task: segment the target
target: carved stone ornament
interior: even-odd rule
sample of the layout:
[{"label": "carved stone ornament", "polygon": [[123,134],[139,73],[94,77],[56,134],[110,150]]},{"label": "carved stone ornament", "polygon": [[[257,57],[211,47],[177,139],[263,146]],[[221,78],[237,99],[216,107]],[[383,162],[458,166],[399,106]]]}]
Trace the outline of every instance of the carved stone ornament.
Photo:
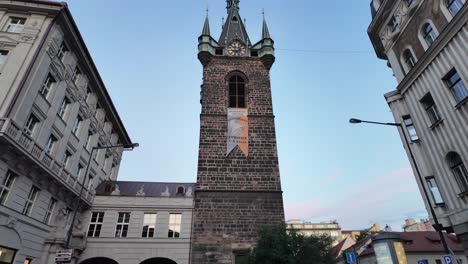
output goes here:
[{"label": "carved stone ornament", "polygon": [[186,194],[185,192],[186,197],[192,197],[193,195],[193,188],[191,187],[189,187],[186,192]]},{"label": "carved stone ornament", "polygon": [[28,35],[23,35],[21,38],[22,41],[30,42],[34,40],[35,40],[36,36]]},{"label": "carved stone ornament", "polygon": [[16,226],[18,219],[17,219],[13,217],[9,217],[7,224],[7,227],[13,229],[17,228],[16,227]]},{"label": "carved stone ornament", "polygon": [[115,183],[114,189],[111,194],[112,195],[117,195],[115,196],[120,195],[120,189],[118,185],[116,184]]},{"label": "carved stone ornament", "polygon": [[144,185],[141,185],[136,194],[136,196],[146,196],[146,193],[144,191]]}]

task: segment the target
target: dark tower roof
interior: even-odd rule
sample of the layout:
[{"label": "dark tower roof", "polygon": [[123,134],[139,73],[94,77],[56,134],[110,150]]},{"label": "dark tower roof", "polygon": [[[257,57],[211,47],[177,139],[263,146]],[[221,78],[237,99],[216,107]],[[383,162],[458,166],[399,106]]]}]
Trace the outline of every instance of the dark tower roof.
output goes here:
[{"label": "dark tower roof", "polygon": [[227,0],[227,8],[228,16],[226,21],[223,27],[223,30],[218,43],[222,46],[225,46],[235,39],[239,40],[243,42],[249,46],[252,46],[246,30],[244,23],[243,23],[239,13],[239,4],[240,0]]},{"label": "dark tower roof", "polygon": [[202,36],[210,36],[211,34],[210,35],[210,30],[209,21],[208,14],[207,14],[204,25],[202,33]]},{"label": "dark tower roof", "polygon": [[265,17],[264,15],[263,18],[263,26],[262,35],[262,39],[271,39],[271,38],[268,27]]}]

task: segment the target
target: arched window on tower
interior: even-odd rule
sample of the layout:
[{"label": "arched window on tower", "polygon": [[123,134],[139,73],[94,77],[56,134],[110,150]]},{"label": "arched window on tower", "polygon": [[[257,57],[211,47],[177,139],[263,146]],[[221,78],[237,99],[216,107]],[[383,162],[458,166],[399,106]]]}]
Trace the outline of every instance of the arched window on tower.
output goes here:
[{"label": "arched window on tower", "polygon": [[412,53],[408,48],[407,50],[405,50],[403,55],[404,61],[408,69],[408,72],[415,66],[416,62],[416,61]]},{"label": "arched window on tower", "polygon": [[462,0],[445,0],[445,3],[447,8],[453,16],[455,16],[463,6],[463,4],[464,4]]},{"label": "arched window on tower", "polygon": [[423,25],[422,30],[422,35],[428,47],[430,47],[437,37],[437,33],[436,32],[433,28],[431,24],[427,23]]},{"label": "arched window on tower", "polygon": [[452,171],[453,175],[454,175],[462,193],[467,193],[468,191],[468,172],[459,154],[455,152],[450,152],[449,154],[448,152],[446,159],[449,166]]},{"label": "arched window on tower", "polygon": [[243,78],[237,75],[235,75],[229,79],[229,107],[232,108],[245,108],[246,106],[245,93],[245,82]]}]

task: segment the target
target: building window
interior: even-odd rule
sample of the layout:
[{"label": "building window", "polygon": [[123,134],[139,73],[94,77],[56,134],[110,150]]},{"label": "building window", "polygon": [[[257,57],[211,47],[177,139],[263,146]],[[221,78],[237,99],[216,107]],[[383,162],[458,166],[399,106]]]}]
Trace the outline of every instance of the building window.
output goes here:
[{"label": "building window", "polygon": [[157,214],[144,214],[144,222],[142,232],[142,237],[145,238],[153,238],[154,236],[157,219]]},{"label": "building window", "polygon": [[422,28],[422,33],[424,40],[425,40],[428,47],[432,45],[432,44],[435,40],[437,38],[437,34],[434,30],[432,26],[428,23],[426,23]]},{"label": "building window", "polygon": [[53,135],[51,135],[48,140],[46,144],[44,149],[47,154],[51,154],[57,141],[57,138]]},{"label": "building window", "polygon": [[415,0],[405,0],[407,4],[407,6],[411,6],[414,1]]},{"label": "building window", "polygon": [[462,193],[467,193],[468,191],[468,172],[459,154],[455,152],[450,152],[447,156],[447,161],[449,166],[452,171],[453,175],[454,175]]},{"label": "building window", "polygon": [[104,215],[104,212],[93,212],[91,218],[89,227],[87,235],[89,237],[100,237],[100,232],[101,232]]},{"label": "building window", "polygon": [[19,33],[23,32],[26,19],[24,18],[17,18],[11,17],[9,20],[6,30],[8,32],[15,33]]},{"label": "building window", "polygon": [[0,187],[0,205],[4,205],[6,202],[10,193],[14,182],[17,175],[16,175],[10,171],[7,171],[5,178],[4,178],[1,186]]},{"label": "building window", "polygon": [[93,129],[90,128],[88,131],[88,136],[85,146],[85,147],[88,151],[91,147],[91,142],[93,135],[94,137],[95,131],[94,133]]},{"label": "building window", "polygon": [[72,156],[72,153],[70,151],[66,150],[63,157],[62,162],[63,165],[66,169],[68,166],[68,164]]},{"label": "building window", "polygon": [[456,69],[452,69],[444,78],[445,81],[452,93],[457,103],[461,102],[462,101],[468,97],[468,90]]},{"label": "building window", "polygon": [[32,263],[32,259],[28,258],[26,258],[24,262],[24,264],[31,264]]},{"label": "building window", "polygon": [[16,250],[8,248],[6,248],[2,246],[0,246],[0,263],[5,263],[9,264],[10,263],[15,263],[12,261],[14,261],[16,254]]},{"label": "building window", "polygon": [[179,196],[183,196],[185,192],[185,188],[183,186],[179,186],[178,188],[177,186],[177,190],[176,195]]},{"label": "building window", "polygon": [[59,117],[62,117],[60,118],[64,119],[64,117],[67,111],[68,107],[71,103],[69,99],[66,97],[65,97],[60,106],[58,113]]},{"label": "building window", "polygon": [[392,32],[396,31],[397,27],[398,29],[399,23],[399,22],[396,16],[392,16],[392,18],[389,25],[392,29]]},{"label": "building window", "polygon": [[81,70],[76,66],[73,72],[72,76],[72,80],[76,85],[78,78],[78,76],[81,74]]},{"label": "building window", "polygon": [[81,179],[82,173],[83,175],[84,166],[80,164],[78,164],[77,171],[76,173],[77,179]]},{"label": "building window", "polygon": [[48,95],[52,87],[56,82],[56,81],[53,76],[49,73],[47,77],[41,87],[39,91],[39,95],[40,93],[43,97],[47,98]]},{"label": "building window", "polygon": [[439,259],[434,260],[436,261],[436,264],[442,264],[442,261]]},{"label": "building window", "polygon": [[445,0],[446,2],[446,6],[448,10],[449,10],[452,15],[453,16],[454,16],[460,11],[463,6],[463,4],[462,0]]},{"label": "building window", "polygon": [[231,77],[229,81],[229,107],[232,108],[244,108],[246,107],[245,98],[245,83],[244,79],[239,76],[235,76]]},{"label": "building window", "polygon": [[30,215],[36,199],[39,192],[39,190],[37,187],[33,186],[32,186],[27,199],[22,213],[25,215],[29,216]]},{"label": "building window", "polygon": [[428,114],[431,124],[432,125],[436,124],[436,123],[440,122],[441,118],[437,107],[430,93],[427,93],[420,101],[422,105],[423,105],[426,110],[427,115]]},{"label": "building window", "polygon": [[416,131],[415,127],[411,118],[408,114],[407,116],[403,116],[404,124],[411,140],[412,141],[414,142],[419,140],[419,138]]},{"label": "building window", "polygon": [[31,114],[28,120],[25,125],[25,127],[24,129],[27,135],[32,136],[34,132],[34,130],[37,124],[39,123],[39,119],[33,114]]},{"label": "building window", "polygon": [[408,68],[408,72],[415,66],[416,62],[416,61],[412,53],[409,49],[405,50],[405,51],[403,55],[405,63]]},{"label": "building window", "polygon": [[81,123],[83,120],[81,116],[79,115],[78,114],[77,118],[76,118],[72,128],[72,133],[76,136],[78,133]]},{"label": "building window", "polygon": [[436,181],[434,177],[427,177],[426,179],[427,185],[428,185],[432,195],[432,197],[436,205],[443,205],[444,203],[444,202],[439,189]]},{"label": "building window", "polygon": [[181,222],[182,214],[170,214],[169,223],[168,237],[171,238],[179,238],[180,236],[181,226]]},{"label": "building window", "polygon": [[4,63],[5,64],[7,57],[9,52],[5,50],[0,50],[0,65],[1,67]]},{"label": "building window", "polygon": [[58,201],[53,198],[51,198],[48,206],[44,220],[44,221],[45,224],[49,224],[51,217],[55,208],[55,206],[57,202]]},{"label": "building window", "polygon": [[118,218],[115,234],[115,237],[119,237],[119,238],[123,237],[127,237],[128,228],[130,217],[130,213],[119,213]]},{"label": "building window", "polygon": [[92,190],[94,186],[93,183],[94,185],[94,177],[93,175],[89,175],[88,185],[87,188],[88,190]]},{"label": "building window", "polygon": [[58,51],[57,56],[62,62],[65,55],[69,50],[67,46],[63,40],[60,46]]}]

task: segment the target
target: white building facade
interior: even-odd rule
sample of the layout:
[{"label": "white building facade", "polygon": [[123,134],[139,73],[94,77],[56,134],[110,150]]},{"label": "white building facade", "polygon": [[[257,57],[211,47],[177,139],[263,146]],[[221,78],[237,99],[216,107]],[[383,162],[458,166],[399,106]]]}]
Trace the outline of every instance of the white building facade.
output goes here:
[{"label": "white building facade", "polygon": [[[66,4],[57,2],[20,0],[16,1],[0,0],[0,263],[51,263],[56,251],[64,247],[71,220],[82,188],[81,202],[70,245],[79,253],[85,246],[85,237],[78,232],[83,228],[84,214],[91,206],[95,197],[94,187],[107,180],[116,180],[122,155],[122,148],[101,149],[90,159],[92,149],[97,146],[104,147],[132,143],[117,113]],[[89,174],[84,173],[89,166]]]},{"label": "white building facade", "polygon": [[[400,132],[402,139],[406,136],[410,144],[404,148],[410,148],[414,154],[417,166],[421,172],[422,182],[416,179],[422,194],[426,188],[430,197],[428,201],[423,194],[427,210],[432,205],[442,227],[450,232],[455,232],[467,251],[468,247],[468,106],[468,8],[464,0],[374,0],[371,4],[373,19],[369,27],[368,32],[378,57],[387,61],[399,83],[395,90],[385,95],[397,123],[403,124],[405,135]],[[412,164],[414,170],[416,164]]]}]

